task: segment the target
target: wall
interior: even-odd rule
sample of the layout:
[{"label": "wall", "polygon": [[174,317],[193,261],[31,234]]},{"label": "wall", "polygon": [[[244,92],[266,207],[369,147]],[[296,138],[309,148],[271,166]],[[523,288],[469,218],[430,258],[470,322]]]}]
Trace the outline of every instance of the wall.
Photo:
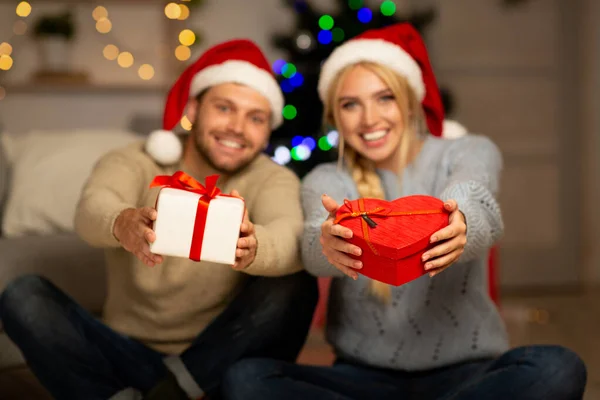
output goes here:
[{"label": "wall", "polygon": [[113,27],[112,33],[121,37],[118,43],[121,48],[133,53],[137,65],[151,61],[156,73],[154,79],[147,82],[137,77],[137,68],[122,69],[115,61],[108,61],[101,55],[104,45],[115,42],[112,36],[102,35],[95,30],[95,22],[90,14],[96,5],[90,2],[79,4],[67,4],[75,16],[77,34],[73,44],[71,61],[74,70],[89,73],[90,85],[78,85],[68,88],[54,88],[32,82],[30,78],[39,67],[38,48],[31,35],[32,26],[37,17],[47,12],[55,13],[64,9],[65,4],[33,3],[32,15],[24,19],[29,25],[28,33],[23,36],[12,36],[13,23],[17,18],[14,11],[16,2],[1,2],[0,7],[0,41],[8,40],[13,47],[14,67],[1,77],[6,89],[6,97],[0,103],[0,122],[5,130],[16,133],[24,132],[33,129],[116,128],[128,128],[132,115],[142,113],[160,115],[164,95],[167,67],[159,52],[164,42],[164,32],[160,10],[157,6],[143,7],[110,3],[106,4]]},{"label": "wall", "polygon": [[581,131],[577,106],[579,89],[574,83],[580,78],[574,75],[577,37],[573,33],[577,25],[575,8],[580,1],[566,3],[559,0],[526,1],[513,7],[504,6],[502,1],[458,0],[451,1],[429,0],[438,6],[441,16],[428,36],[434,65],[440,81],[449,85],[457,97],[457,117],[473,132],[489,136],[500,148],[504,157],[502,189],[499,197],[506,227],[505,236],[500,244],[501,282],[505,289],[528,289],[537,286],[579,286],[583,277],[579,188]]},{"label": "wall", "polygon": [[600,226],[600,168],[600,41],[600,2],[593,0],[583,0],[581,12],[580,43],[580,57],[577,61],[579,65],[579,71],[581,78],[581,112],[583,137],[581,178],[583,190],[581,194],[583,214],[582,222],[583,232],[582,249],[586,280],[594,285],[600,285],[600,252],[598,227]]},{"label": "wall", "polygon": [[[32,129],[70,129],[76,127],[106,127],[127,128],[132,115],[145,114],[160,117],[166,92],[174,77],[169,74],[169,62],[180,63],[170,54],[165,54],[165,44],[178,41],[166,27],[163,6],[158,2],[113,1],[100,2],[72,1],[68,4],[76,16],[78,35],[74,45],[72,61],[75,69],[89,72],[93,86],[56,90],[31,83],[29,78],[38,68],[37,48],[30,36],[17,36],[12,38],[14,65],[10,71],[0,76],[0,80],[6,87],[6,97],[0,101],[0,124],[10,132],[22,132]],[[273,31],[288,29],[294,19],[291,11],[279,0],[262,0],[261,12],[257,12],[255,3],[243,0],[207,0],[204,6],[194,11],[188,25],[203,32],[203,41],[194,48],[193,57],[215,42],[243,36],[248,37],[264,47],[270,61],[283,56],[282,52],[274,48],[270,42]],[[102,57],[102,50],[106,44],[116,42],[133,54],[138,67],[142,63],[151,63],[155,68],[155,77],[150,81],[142,81],[137,75],[137,68],[124,69]],[[16,2],[0,2],[0,43],[11,37],[13,23],[17,18],[14,13]],[[97,33],[91,13],[97,3],[106,6],[113,25],[112,36]],[[24,20],[31,24],[35,18],[44,12],[61,10],[63,6],[44,2],[33,2],[33,13]],[[187,64],[181,63],[181,69]]]}]

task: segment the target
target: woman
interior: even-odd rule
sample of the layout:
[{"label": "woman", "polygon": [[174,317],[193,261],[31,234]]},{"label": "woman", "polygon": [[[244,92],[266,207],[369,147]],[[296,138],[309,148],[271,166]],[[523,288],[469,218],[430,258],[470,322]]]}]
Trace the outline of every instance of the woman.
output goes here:
[{"label": "woman", "polygon": [[[336,127],[340,134],[341,165],[320,165],[303,181],[303,202],[306,220],[303,244],[303,259],[306,269],[314,275],[335,277],[331,286],[328,317],[327,336],[337,355],[336,363],[331,367],[300,366],[273,360],[245,360],[231,369],[226,380],[225,398],[296,399],[519,399],[572,400],[582,398],[586,380],[585,365],[573,352],[558,346],[533,346],[509,350],[506,332],[498,311],[486,292],[486,255],[504,230],[496,195],[502,162],[498,148],[489,139],[473,135],[454,140],[440,139],[443,113],[439,92],[422,39],[410,25],[399,24],[378,30],[371,30],[337,48],[323,65],[318,90],[324,103],[326,123]],[[359,275],[361,263],[348,255],[360,255],[363,250],[344,241],[353,232],[333,223],[332,217],[344,198],[368,197],[392,199],[412,194],[427,194],[443,199],[449,214],[449,226],[433,234],[430,241],[439,243],[423,255],[424,267],[429,273],[400,287],[391,287]]]}]

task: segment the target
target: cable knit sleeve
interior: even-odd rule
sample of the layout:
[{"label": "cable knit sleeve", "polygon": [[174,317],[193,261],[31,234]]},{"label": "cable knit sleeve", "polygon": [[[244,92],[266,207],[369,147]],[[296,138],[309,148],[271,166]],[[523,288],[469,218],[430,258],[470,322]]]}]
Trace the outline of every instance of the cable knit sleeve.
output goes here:
[{"label": "cable knit sleeve", "polygon": [[467,243],[460,261],[467,261],[482,255],[486,251],[503,235],[504,227],[500,208],[496,199],[499,188],[499,180],[503,162],[500,151],[492,141],[483,136],[472,135],[457,140],[450,146],[445,158],[448,162],[448,184],[439,197],[444,200],[454,199],[465,216],[467,225]]},{"label": "cable knit sleeve", "polygon": [[345,275],[331,265],[323,254],[320,242],[321,226],[326,219],[328,215],[322,204],[322,195],[326,194],[331,197],[339,204],[343,204],[344,198],[349,197],[347,191],[336,169],[336,166],[331,164],[324,164],[317,167],[306,176],[302,183],[301,195],[305,221],[302,242],[302,259],[305,269],[310,273],[316,276],[329,277],[343,277]]},{"label": "cable knit sleeve", "polygon": [[99,247],[119,247],[120,244],[113,235],[113,225],[118,215],[126,208],[134,208],[138,206],[139,199],[144,187],[147,183],[144,178],[141,165],[135,152],[128,148],[113,151],[106,154],[96,164],[84,187],[76,209],[74,222],[75,230],[80,237],[92,246]]},{"label": "cable knit sleeve", "polygon": [[300,204],[300,182],[294,173],[287,169],[278,167],[275,172],[271,174],[261,182],[258,196],[253,202],[254,206],[248,209],[251,220],[255,225],[255,229],[258,245],[255,261],[243,272],[251,275],[272,276],[282,276],[300,271],[303,267],[299,261],[299,240],[302,233],[302,227],[303,219]]}]

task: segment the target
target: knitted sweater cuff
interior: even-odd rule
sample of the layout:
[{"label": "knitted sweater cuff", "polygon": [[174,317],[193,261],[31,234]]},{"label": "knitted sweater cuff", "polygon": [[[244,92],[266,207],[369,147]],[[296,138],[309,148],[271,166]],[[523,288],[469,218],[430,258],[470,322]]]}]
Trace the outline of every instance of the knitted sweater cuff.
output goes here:
[{"label": "knitted sweater cuff", "polygon": [[468,181],[454,184],[446,189],[440,197],[444,201],[452,199],[456,201],[459,209],[464,215],[466,219],[467,231],[467,243],[463,254],[460,260],[467,261],[482,256],[485,252],[489,250],[494,243],[499,237],[502,231],[502,225],[499,206],[492,195],[484,186],[477,182],[473,181]]}]

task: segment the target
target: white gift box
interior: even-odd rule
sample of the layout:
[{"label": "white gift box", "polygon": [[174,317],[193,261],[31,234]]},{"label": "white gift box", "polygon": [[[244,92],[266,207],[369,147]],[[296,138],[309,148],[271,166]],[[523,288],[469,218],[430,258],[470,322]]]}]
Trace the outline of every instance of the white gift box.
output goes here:
[{"label": "white gift box", "polygon": [[244,200],[235,197],[217,196],[209,202],[205,226],[196,226],[196,216],[201,195],[193,192],[171,188],[163,188],[159,193],[156,207],[157,211],[157,217],[153,225],[157,240],[150,244],[151,253],[170,256],[190,258],[190,251],[194,235],[198,235],[201,229],[205,229],[202,240],[200,260],[231,265],[235,263],[235,254],[245,207]]}]

